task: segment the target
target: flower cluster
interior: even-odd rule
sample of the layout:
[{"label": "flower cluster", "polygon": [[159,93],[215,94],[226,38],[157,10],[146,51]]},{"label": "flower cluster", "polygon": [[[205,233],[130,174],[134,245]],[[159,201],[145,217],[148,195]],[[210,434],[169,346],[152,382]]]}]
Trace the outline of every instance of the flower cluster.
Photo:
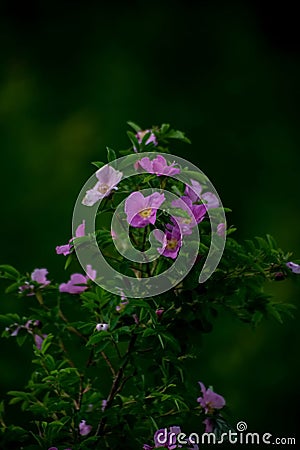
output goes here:
[{"label": "flower cluster", "polygon": [[[10,425],[0,409],[0,448],[44,448],[48,450],[86,450],[90,448],[127,448],[149,450],[158,448],[199,450],[198,444],[188,440],[184,446],[179,441],[179,436],[188,424],[191,416],[207,432],[220,433],[227,423],[224,398],[199,381],[201,395],[186,396],[197,387],[199,360],[198,348],[202,342],[202,333],[211,332],[216,311],[226,310],[243,322],[256,326],[263,318],[274,317],[281,321],[284,314],[291,315],[293,305],[273,302],[268,293],[264,293],[264,283],[295,277],[300,274],[299,260],[292,263],[290,253],[284,253],[270,236],[241,245],[232,236],[234,229],[227,226],[219,197],[205,178],[172,157],[167,156],[172,139],[189,142],[181,131],[171,129],[168,124],[143,130],[131,123],[134,132],[127,132],[132,145],[127,152],[132,178],[126,176],[126,166],[111,162],[114,152],[110,148],[109,165],[99,162],[92,182],[79,200],[81,211],[95,213],[97,229],[93,232],[87,231],[89,221],[80,217],[68,242],[55,248],[56,254],[66,256],[65,268],[72,272],[62,277],[63,283],[48,279],[48,268],[38,268],[24,275],[10,265],[0,265],[0,277],[7,284],[6,293],[15,295],[23,314],[17,315],[15,304],[11,311],[0,316],[4,338],[13,338],[19,346],[28,340],[33,344],[26,353],[32,360],[33,370],[23,389],[18,387],[8,392],[11,404],[19,405],[29,418],[25,428],[18,423]],[[116,269],[117,275],[110,282],[111,290],[101,286],[106,275],[92,258],[80,271],[76,257],[77,249],[90,246],[90,237],[96,241],[107,262]],[[177,265],[181,271],[181,253],[192,261],[186,242],[197,234],[202,237],[195,245],[196,253],[194,267],[178,282],[170,282],[166,274],[169,268]],[[199,275],[209,254],[212,238],[223,244],[228,236],[224,253],[216,271],[200,286]],[[161,274],[169,290],[158,294],[149,291],[146,295],[133,295],[128,286],[134,281],[139,285],[150,279],[156,280]],[[143,261],[131,259],[118,252],[118,243],[134,247],[143,255]],[[110,228],[102,214],[112,216],[116,210],[123,226]]]}]

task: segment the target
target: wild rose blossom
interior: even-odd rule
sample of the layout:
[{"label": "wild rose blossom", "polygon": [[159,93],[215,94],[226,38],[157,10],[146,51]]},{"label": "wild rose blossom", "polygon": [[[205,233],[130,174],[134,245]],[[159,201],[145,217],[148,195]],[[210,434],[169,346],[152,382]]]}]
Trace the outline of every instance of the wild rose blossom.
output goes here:
[{"label": "wild rose blossom", "polygon": [[199,382],[201,389],[202,393],[202,397],[199,397],[197,400],[205,411],[206,414],[211,414],[213,413],[215,409],[220,409],[224,407],[226,402],[224,398],[220,395],[211,390],[210,388],[206,389],[204,384],[201,382]]},{"label": "wild rose blossom", "polygon": [[145,144],[147,145],[151,143],[153,143],[156,147],[158,144],[157,139],[154,133],[149,129],[145,130],[142,130],[137,132],[136,136],[138,140],[139,144],[141,144],[143,139],[144,138],[146,134],[150,133],[150,134]]},{"label": "wild rose blossom", "polygon": [[144,227],[149,224],[154,224],[156,220],[156,216],[157,210],[161,206],[165,199],[164,194],[160,194],[157,192],[155,192],[149,196],[144,197],[142,193],[138,191],[131,193],[127,198],[125,202],[125,212],[127,216],[127,220],[130,225],[134,227],[140,228]]},{"label": "wild rose blossom", "polygon": [[[56,253],[58,254],[62,254],[65,256],[69,255],[72,251],[73,246],[72,245],[74,238],[71,238],[68,244],[66,244],[59,246],[56,247]],[[85,220],[82,221],[82,222],[77,228],[75,232],[75,238],[77,238],[85,236]]]},{"label": "wild rose blossom", "polygon": [[186,185],[185,192],[185,196],[189,197],[193,204],[201,199],[201,201],[203,201],[207,209],[210,209],[219,207],[219,201],[217,197],[214,193],[210,192],[207,192],[201,195],[203,189],[201,184],[195,180],[192,179],[190,185]]},{"label": "wild rose blossom", "polygon": [[86,276],[83,275],[78,273],[75,273],[71,275],[70,280],[66,283],[64,283],[60,284],[59,289],[60,292],[63,293],[75,294],[79,294],[83,292],[87,289],[87,280]]},{"label": "wild rose blossom", "polygon": [[300,274],[300,265],[293,262],[290,262],[286,263],[286,265],[292,272],[296,274]]},{"label": "wild rose blossom", "polygon": [[50,282],[47,278],[48,270],[44,268],[42,269],[36,269],[32,272],[31,277],[31,279],[39,284],[43,285],[41,286],[43,287],[51,283]]},{"label": "wild rose blossom", "polygon": [[[40,284],[39,289],[43,288],[50,284],[50,282],[47,278],[48,270],[44,268],[40,269],[36,269],[32,272],[31,276],[31,280],[34,282]],[[33,296],[35,287],[32,283],[31,285],[30,282],[26,281],[23,285],[19,287],[19,293],[29,292],[25,295],[29,296]]]},{"label": "wild rose blossom", "polygon": [[176,200],[172,201],[172,206],[181,209],[186,212],[189,217],[173,216],[171,220],[179,227],[183,235],[188,235],[192,233],[192,228],[194,227],[203,220],[207,211],[206,206],[202,204],[196,205],[193,204],[190,198],[186,196],[182,196],[181,198]]},{"label": "wild rose blossom", "polygon": [[166,257],[174,259],[176,258],[180,249],[182,245],[182,235],[180,230],[178,226],[173,226],[167,223],[165,233],[163,233],[159,230],[154,230],[154,235],[157,240],[162,243],[162,247],[157,249],[160,254]]},{"label": "wild rose blossom", "polygon": [[155,174],[158,176],[163,176],[161,175],[170,176],[175,175],[180,173],[180,168],[175,167],[176,162],[172,162],[169,166],[166,160],[162,155],[159,155],[152,160],[148,157],[144,157],[140,160],[135,163],[134,167],[137,169],[141,167],[144,170],[149,173]]},{"label": "wild rose blossom", "polygon": [[85,196],[83,200],[82,199],[82,204],[86,206],[92,206],[99,201],[98,200],[102,199],[110,194],[112,190],[116,190],[118,185],[122,178],[123,173],[115,169],[109,165],[105,165],[105,166],[101,168],[96,172],[96,176],[98,181],[93,188],[87,191]]},{"label": "wild rose blossom", "polygon": [[92,428],[92,426],[87,424],[85,420],[81,420],[80,424],[79,425],[79,433],[81,436],[85,436],[89,434],[91,432]]},{"label": "wild rose blossom", "polygon": [[90,278],[93,282],[95,280],[96,276],[96,271],[92,269],[91,265],[87,265],[86,269],[87,275],[85,276],[81,274],[77,273],[72,274],[69,281],[65,283],[60,284],[59,289],[60,292],[63,293],[75,294],[79,294],[83,292],[88,288],[87,283]]},{"label": "wild rose blossom", "polygon": [[171,426],[168,432],[167,428],[157,430],[154,435],[154,442],[155,446],[154,448],[162,447],[163,446],[167,448],[169,450],[171,450],[182,447],[181,445],[177,445],[177,441],[176,437],[181,431],[180,427],[176,426]]}]

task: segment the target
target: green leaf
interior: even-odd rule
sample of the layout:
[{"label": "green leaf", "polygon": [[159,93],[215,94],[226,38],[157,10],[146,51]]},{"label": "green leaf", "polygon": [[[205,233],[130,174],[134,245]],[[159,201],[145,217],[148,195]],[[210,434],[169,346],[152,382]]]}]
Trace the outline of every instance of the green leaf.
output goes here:
[{"label": "green leaf", "polygon": [[142,333],[143,337],[145,337],[152,336],[157,334],[157,331],[152,328],[147,328],[143,333],[143,335]]},{"label": "green leaf", "polygon": [[[15,268],[10,265],[0,265],[0,277],[6,278],[17,279],[20,277],[20,274]],[[2,273],[3,271],[3,275]]]},{"label": "green leaf", "polygon": [[111,162],[116,160],[117,159],[116,154],[114,150],[108,147],[106,147],[107,151],[107,158],[108,162]]},{"label": "green leaf", "polygon": [[52,340],[54,336],[52,334],[48,334],[48,336],[44,339],[42,343],[41,350],[42,354],[45,354],[50,346],[51,346]]},{"label": "green leaf", "polygon": [[170,138],[179,140],[184,142],[187,143],[191,144],[190,138],[189,140],[182,131],[176,130],[169,130],[164,136],[164,138],[170,139]]},{"label": "green leaf", "polygon": [[93,345],[99,344],[102,341],[108,340],[110,339],[110,335],[108,331],[99,331],[90,337],[90,338],[86,345],[88,346]]},{"label": "green leaf", "polygon": [[127,124],[132,128],[133,128],[134,131],[137,132],[141,131],[141,126],[140,128],[137,124],[133,123],[135,122],[127,121]]},{"label": "green leaf", "polygon": [[93,165],[97,167],[98,168],[100,168],[104,166],[105,164],[104,162],[100,161],[95,161],[91,163]]},{"label": "green leaf", "polygon": [[14,283],[9,286],[5,289],[5,293],[8,294],[18,290],[18,289],[20,285],[21,284],[17,282],[15,283]]},{"label": "green leaf", "polygon": [[128,131],[127,134],[134,148],[139,149],[139,144],[138,140],[135,135],[135,134],[130,131]]},{"label": "green leaf", "polygon": [[64,265],[64,270],[66,270],[70,265],[73,259],[72,255],[68,255],[66,259],[65,266]]},{"label": "green leaf", "polygon": [[166,134],[170,127],[170,125],[168,124],[162,124],[161,128],[160,129],[160,133],[164,135]]},{"label": "green leaf", "polygon": [[172,208],[167,212],[173,216],[176,216],[188,219],[192,219],[191,218],[188,212],[183,209],[179,208]]}]

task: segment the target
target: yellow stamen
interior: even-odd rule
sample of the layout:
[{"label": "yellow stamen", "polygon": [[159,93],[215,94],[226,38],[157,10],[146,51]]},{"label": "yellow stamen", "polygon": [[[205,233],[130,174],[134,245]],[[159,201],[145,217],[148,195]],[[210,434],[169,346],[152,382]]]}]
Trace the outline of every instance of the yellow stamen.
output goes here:
[{"label": "yellow stamen", "polygon": [[107,184],[101,184],[100,186],[99,184],[98,190],[101,194],[105,194],[108,191],[109,187]]},{"label": "yellow stamen", "polygon": [[184,218],[183,220],[182,218],[182,223],[185,224],[190,224],[192,222],[192,218]]},{"label": "yellow stamen", "polygon": [[173,238],[167,241],[166,249],[167,248],[169,250],[174,250],[176,248],[178,241],[177,239]]},{"label": "yellow stamen", "polygon": [[139,212],[139,214],[142,218],[146,218],[150,217],[151,213],[152,213],[152,209],[151,208],[147,208]]}]

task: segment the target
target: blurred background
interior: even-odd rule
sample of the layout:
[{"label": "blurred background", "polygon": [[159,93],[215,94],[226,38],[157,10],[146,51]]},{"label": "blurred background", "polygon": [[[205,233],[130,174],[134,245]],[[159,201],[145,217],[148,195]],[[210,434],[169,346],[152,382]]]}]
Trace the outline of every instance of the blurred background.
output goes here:
[{"label": "blurred background", "polygon": [[[182,144],[174,146],[174,153],[193,162],[209,176],[226,206],[233,209],[227,221],[238,228],[237,238],[241,240],[268,233],[274,236],[283,249],[293,251],[296,259],[300,257],[299,156],[300,137],[299,118],[300,41],[297,13],[291,2],[269,6],[253,1],[226,2],[200,1],[194,3],[175,1],[80,2],[51,0],[20,2],[2,0],[0,7],[0,103],[1,231],[0,262],[14,265],[21,271],[30,273],[35,267],[47,267],[51,278],[61,282],[66,280],[63,270],[65,259],[55,254],[55,246],[67,242],[71,234],[71,220],[74,203],[83,184],[94,170],[89,161],[105,160],[106,145],[118,150],[129,146],[126,121],[131,119],[145,128],[165,122],[186,132],[193,146]],[[299,310],[294,320],[287,318],[283,326],[273,321],[265,322],[255,331],[230,318],[223,317],[216,320],[214,333],[204,336],[203,356],[194,380],[210,384],[226,398],[233,417],[248,422],[248,431],[264,431],[279,436],[294,436],[297,428],[296,410],[299,400],[298,385],[299,373]],[[19,349],[13,340],[1,341],[1,398],[8,389],[20,389],[28,378],[31,347]],[[300,286],[292,281],[266,287],[277,298],[298,304]],[[0,312],[22,312],[22,302],[1,294]]]}]

